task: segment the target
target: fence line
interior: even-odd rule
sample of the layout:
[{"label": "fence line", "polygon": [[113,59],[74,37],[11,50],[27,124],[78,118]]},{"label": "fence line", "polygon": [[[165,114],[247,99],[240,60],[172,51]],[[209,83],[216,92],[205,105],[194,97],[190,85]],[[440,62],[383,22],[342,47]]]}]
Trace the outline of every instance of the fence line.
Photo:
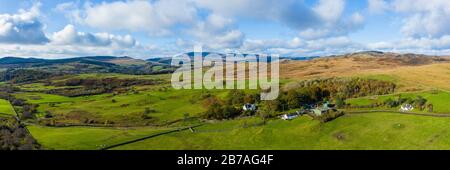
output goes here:
[{"label": "fence line", "polygon": [[145,137],[121,143],[109,146],[103,148],[100,150],[107,150],[121,146],[126,145],[133,143],[134,143],[145,140],[156,137],[172,133],[179,132],[192,129],[195,128],[205,125],[206,124],[201,124],[199,125],[191,126],[179,129],[169,131],[156,134],[155,134]]},{"label": "fence line", "polygon": [[407,115],[425,116],[432,117],[450,117],[450,113],[444,113],[440,114],[430,113],[429,114],[425,113],[420,113],[408,112],[404,112],[388,110],[369,110],[367,111],[348,111],[345,113],[352,114],[362,114],[379,113],[393,113]]}]

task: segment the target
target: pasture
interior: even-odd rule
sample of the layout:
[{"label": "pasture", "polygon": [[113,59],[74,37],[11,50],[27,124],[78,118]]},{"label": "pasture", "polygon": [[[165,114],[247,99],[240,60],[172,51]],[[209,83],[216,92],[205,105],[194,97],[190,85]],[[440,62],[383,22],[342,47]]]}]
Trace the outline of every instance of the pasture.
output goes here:
[{"label": "pasture", "polygon": [[[365,114],[349,114],[324,124],[305,116],[289,121],[274,118],[264,123],[258,116],[219,121],[203,121],[205,125],[194,129],[172,133],[113,148],[119,150],[128,150],[205,149],[209,150],[224,149],[246,150],[250,149],[263,150],[277,149],[286,150],[317,150],[388,149],[396,150],[401,149],[450,149],[450,136],[448,135],[450,118],[400,114],[396,113],[369,113]],[[47,127],[34,124],[27,126],[32,134],[46,149],[69,150],[85,149],[94,150],[164,132],[198,123],[199,119],[192,122],[170,123],[185,118],[186,113],[191,117],[197,117],[206,110],[204,100],[209,96],[216,96],[222,100],[229,92],[225,90],[173,90],[169,83],[170,75],[149,75],[145,76],[116,74],[80,74],[80,75],[60,77],[51,81],[57,82],[73,78],[112,78],[161,79],[167,82],[155,85],[133,86],[129,91],[118,93],[110,93],[77,97],[68,97],[43,93],[43,91],[62,87],[46,86],[43,82],[20,86],[28,92],[15,93],[14,96],[33,104],[37,104],[38,120],[48,113],[67,123],[84,123],[83,119],[94,119],[97,124],[109,124],[117,127]],[[345,100],[351,105],[362,106],[382,102],[389,98],[395,99],[399,96],[414,98],[421,96],[434,106],[434,113],[450,113],[450,95],[448,83],[450,79],[448,72],[449,64],[445,63],[411,67],[407,66],[395,68],[396,65],[381,65],[377,62],[371,67],[365,67],[367,64],[363,57],[359,59],[344,58],[336,60],[315,60],[303,63],[288,62],[281,66],[282,86],[292,81],[321,77],[359,77],[394,82],[399,86],[394,95],[372,96]],[[8,109],[9,103],[4,105],[0,99],[0,112]],[[399,108],[389,108],[395,111]],[[149,112],[144,118],[144,112]],[[375,108],[380,110],[385,108]]]},{"label": "pasture", "polygon": [[37,126],[26,126],[32,134],[39,142],[45,149],[54,150],[98,150],[103,148],[107,146],[119,143],[138,138],[144,137],[151,134],[154,134],[170,130],[169,128],[140,127],[138,128],[107,128],[85,127],[68,127],[60,128]]},{"label": "pasture", "polygon": [[346,102],[354,106],[365,106],[370,105],[376,103],[381,103],[389,98],[393,99],[394,100],[398,98],[400,96],[403,98],[411,98],[413,99],[419,97],[417,96],[421,96],[427,99],[427,104],[433,104],[434,108],[434,113],[445,113],[450,114],[450,106],[448,102],[449,100],[450,102],[450,93],[445,91],[433,90],[434,91],[412,92],[405,92],[394,94],[379,96],[372,96],[352,99],[348,99]]},{"label": "pasture", "polygon": [[115,148],[119,150],[147,149],[151,150],[158,149],[205,149],[209,150],[218,149],[230,149],[247,150],[251,149],[262,150],[280,149],[283,150],[322,150],[326,149],[337,150],[379,150],[387,149],[392,150],[450,149],[450,135],[448,135],[450,118],[443,118],[409,115],[403,115],[392,113],[367,113],[369,114],[347,115],[325,124],[321,124],[317,121],[313,121],[308,117],[303,117],[290,121],[277,120],[271,121],[266,126],[250,127],[244,127],[245,120],[236,120],[211,124],[196,129],[195,133],[188,131],[170,134]]},{"label": "pasture", "polygon": [[13,108],[9,102],[9,101],[2,99],[0,99],[0,117],[5,116],[15,116],[15,112]]}]

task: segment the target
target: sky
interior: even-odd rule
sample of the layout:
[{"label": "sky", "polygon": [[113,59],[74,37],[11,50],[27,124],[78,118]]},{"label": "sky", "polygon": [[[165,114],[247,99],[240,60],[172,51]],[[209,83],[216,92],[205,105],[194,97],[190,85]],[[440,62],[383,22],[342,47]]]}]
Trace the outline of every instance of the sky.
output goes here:
[{"label": "sky", "polygon": [[56,1],[52,0],[0,0],[0,57],[8,56],[48,58],[60,58],[99,55],[127,56],[144,59],[155,57],[163,57],[193,51],[194,46],[202,46],[204,51],[231,53],[261,53],[295,57],[332,55],[372,50],[402,53],[415,53],[435,55],[450,55],[450,1],[446,0],[280,0],[129,0],[117,1],[95,0]]}]

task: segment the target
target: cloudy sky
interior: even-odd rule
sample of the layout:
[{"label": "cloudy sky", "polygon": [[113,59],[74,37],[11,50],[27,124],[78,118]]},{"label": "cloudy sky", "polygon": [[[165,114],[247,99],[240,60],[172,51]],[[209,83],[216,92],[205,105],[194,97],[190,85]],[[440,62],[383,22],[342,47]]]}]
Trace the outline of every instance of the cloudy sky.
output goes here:
[{"label": "cloudy sky", "polygon": [[92,55],[107,55],[128,56],[143,58],[172,55],[193,50],[193,45],[202,45],[205,51],[278,54],[286,56],[309,56],[339,54],[367,50],[379,50],[405,53],[409,52],[439,55],[450,55],[450,0],[276,0],[132,0],[126,1],[82,0],[69,1],[39,0],[0,0],[0,56],[7,56],[57,58]]}]

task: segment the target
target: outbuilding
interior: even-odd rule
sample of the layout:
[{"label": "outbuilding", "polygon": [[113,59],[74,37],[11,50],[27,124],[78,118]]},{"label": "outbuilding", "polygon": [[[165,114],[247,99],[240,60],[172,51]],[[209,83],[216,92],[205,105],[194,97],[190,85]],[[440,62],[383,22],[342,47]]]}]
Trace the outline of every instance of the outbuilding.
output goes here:
[{"label": "outbuilding", "polygon": [[244,105],[243,108],[244,111],[256,111],[257,109],[256,104],[250,104],[248,103]]}]

